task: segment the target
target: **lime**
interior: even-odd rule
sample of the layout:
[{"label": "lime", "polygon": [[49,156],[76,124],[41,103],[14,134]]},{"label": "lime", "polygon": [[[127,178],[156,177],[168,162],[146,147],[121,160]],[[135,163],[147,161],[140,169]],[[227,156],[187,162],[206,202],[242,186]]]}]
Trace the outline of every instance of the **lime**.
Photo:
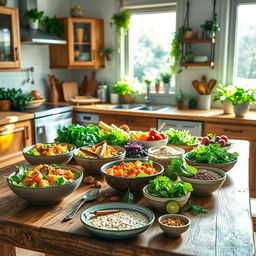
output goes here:
[{"label": "lime", "polygon": [[180,210],[180,206],[178,202],[173,200],[172,200],[168,202],[167,201],[165,208],[167,212],[167,213],[174,214],[178,213]]}]

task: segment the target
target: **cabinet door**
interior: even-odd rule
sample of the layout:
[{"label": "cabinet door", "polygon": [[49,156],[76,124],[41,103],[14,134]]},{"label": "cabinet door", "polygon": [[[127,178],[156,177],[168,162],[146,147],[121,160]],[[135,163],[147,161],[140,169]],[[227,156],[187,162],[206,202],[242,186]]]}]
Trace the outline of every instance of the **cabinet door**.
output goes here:
[{"label": "cabinet door", "polygon": [[20,49],[19,26],[17,9],[15,9],[4,7],[0,7],[0,69],[19,68],[20,66]]},{"label": "cabinet door", "polygon": [[22,121],[24,122],[19,122],[0,126],[0,168],[7,165],[17,161],[21,160],[22,153],[21,152],[24,147],[32,144],[32,126],[31,121]]},{"label": "cabinet door", "polygon": [[145,131],[149,131],[150,128],[155,128],[157,124],[157,122],[155,118],[143,117],[134,117],[122,115],[118,115],[102,114],[104,115],[100,115],[100,121],[102,121],[110,125],[112,123],[116,125],[116,126],[120,126],[124,124],[128,125],[131,131],[132,130]]},{"label": "cabinet door", "polygon": [[69,50],[70,66],[87,66],[94,65],[96,56],[95,47],[94,32],[96,28],[95,25],[95,21],[91,19],[79,19],[73,18],[69,20],[69,39],[68,37],[69,45]]}]

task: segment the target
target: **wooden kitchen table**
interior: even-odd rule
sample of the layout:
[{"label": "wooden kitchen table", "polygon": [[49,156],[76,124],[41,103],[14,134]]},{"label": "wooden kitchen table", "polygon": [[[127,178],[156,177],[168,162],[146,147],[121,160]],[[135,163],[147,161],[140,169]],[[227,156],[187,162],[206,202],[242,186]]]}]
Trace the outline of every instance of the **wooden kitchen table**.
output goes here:
[{"label": "wooden kitchen table", "polygon": [[[85,229],[80,221],[80,215],[83,210],[94,204],[98,204],[98,201],[85,205],[79,212],[74,219],[68,222],[62,222],[65,215],[69,212],[89,186],[84,184],[75,192],[58,205],[52,206],[34,206],[19,198],[9,189],[3,176],[8,175],[14,168],[8,167],[1,170],[0,189],[0,256],[15,256],[14,246],[61,256],[125,256],[134,255],[149,256],[186,255],[227,255],[250,256],[254,254],[253,233],[249,202],[248,179],[248,156],[242,154],[236,166],[228,173],[228,177],[222,188],[209,197],[192,197],[193,201],[209,210],[208,214],[195,216],[186,213],[191,219],[191,227],[180,238],[171,238],[165,235],[158,226],[157,219],[161,214],[156,213],[156,219],[152,227],[142,234],[135,238],[123,240],[109,240],[97,237]],[[103,183],[102,193],[106,190],[113,195],[123,197]],[[143,199],[137,199],[137,203],[149,206]]]}]

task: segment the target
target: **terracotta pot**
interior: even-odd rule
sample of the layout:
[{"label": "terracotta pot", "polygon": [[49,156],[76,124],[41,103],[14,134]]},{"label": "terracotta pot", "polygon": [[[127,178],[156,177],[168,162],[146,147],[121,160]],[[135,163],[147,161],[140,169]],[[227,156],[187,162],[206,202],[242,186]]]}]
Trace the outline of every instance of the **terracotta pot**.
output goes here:
[{"label": "terracotta pot", "polygon": [[130,94],[125,94],[127,95],[123,95],[123,102],[126,104],[130,104],[132,102],[133,98]]},{"label": "terracotta pot", "polygon": [[191,39],[193,34],[193,31],[185,31],[184,34],[183,38],[186,39]]},{"label": "terracotta pot", "polygon": [[182,102],[177,103],[176,107],[177,105],[177,109],[182,110],[185,108],[185,102],[184,101]]},{"label": "terracotta pot", "polygon": [[111,61],[112,59],[112,55],[107,55],[105,56],[107,61]]},{"label": "terracotta pot", "polygon": [[223,104],[223,113],[226,114],[233,114],[233,106],[231,102],[229,101],[224,101]]},{"label": "terracotta pot", "polygon": [[0,111],[9,111],[11,106],[11,101],[9,100],[0,100]]},{"label": "terracotta pot", "polygon": [[155,84],[155,89],[156,93],[159,93],[160,91],[160,84]]}]

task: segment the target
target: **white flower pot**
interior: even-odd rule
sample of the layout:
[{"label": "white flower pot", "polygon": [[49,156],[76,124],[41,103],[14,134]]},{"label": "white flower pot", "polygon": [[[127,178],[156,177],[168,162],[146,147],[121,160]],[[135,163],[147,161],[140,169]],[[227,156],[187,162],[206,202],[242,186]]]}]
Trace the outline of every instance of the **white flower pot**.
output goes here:
[{"label": "white flower pot", "polygon": [[34,30],[38,29],[39,25],[39,21],[38,20],[34,21],[31,19],[30,20],[29,18],[28,23],[31,29],[36,29]]},{"label": "white flower pot", "polygon": [[170,83],[164,83],[163,85],[164,89],[164,93],[169,93],[171,88],[171,87]]},{"label": "white flower pot", "polygon": [[226,100],[223,102],[223,113],[226,114],[233,114],[234,110],[233,112],[233,106],[231,102]]},{"label": "white flower pot", "polygon": [[119,94],[115,93],[110,93],[110,103],[113,104],[118,104],[119,102]]},{"label": "white flower pot", "polygon": [[233,106],[235,115],[237,117],[245,117],[249,110],[249,104],[238,104]]},{"label": "white flower pot", "polygon": [[210,94],[208,95],[199,95],[198,100],[198,109],[205,110],[209,110],[211,107],[211,96]]}]

